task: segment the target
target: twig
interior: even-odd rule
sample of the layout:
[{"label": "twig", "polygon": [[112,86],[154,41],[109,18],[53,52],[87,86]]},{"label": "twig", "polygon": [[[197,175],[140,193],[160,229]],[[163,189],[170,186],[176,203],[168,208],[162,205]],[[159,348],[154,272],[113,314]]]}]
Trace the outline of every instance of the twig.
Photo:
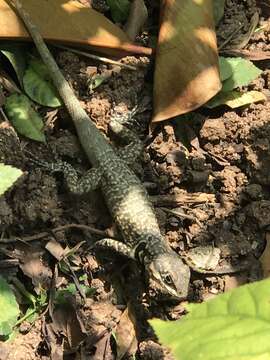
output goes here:
[{"label": "twig", "polygon": [[89,231],[90,233],[104,237],[108,237],[109,233],[106,231],[99,230],[94,228],[87,225],[79,224],[68,224],[66,225],[60,226],[51,230],[46,232],[42,232],[34,235],[22,237],[4,238],[0,238],[0,243],[13,243],[17,241],[29,242],[43,238],[53,233],[60,231],[67,230],[72,228],[84,230]]},{"label": "twig", "polygon": [[1,270],[3,268],[7,268],[14,267],[19,265],[19,260],[17,259],[5,259],[0,261],[0,266]]},{"label": "twig", "polygon": [[201,224],[198,219],[191,215],[190,215],[183,213],[178,212],[180,211],[173,210],[163,207],[161,207],[162,210],[170,214],[172,214],[176,216],[177,217],[190,220],[193,222],[197,223],[198,225],[202,225]]},{"label": "twig", "polygon": [[202,193],[196,193],[190,194],[186,193],[182,193],[171,195],[158,195],[150,196],[150,198],[154,206],[158,207],[167,206],[175,207],[176,206],[186,204],[201,204],[205,203],[210,204],[215,204],[216,200],[215,196],[214,194]]},{"label": "twig", "polygon": [[218,48],[219,51],[224,48],[224,46],[228,44],[237,33],[242,29],[244,25],[242,23],[238,28],[233,31]]},{"label": "twig", "polygon": [[54,46],[62,49],[70,51],[76,54],[84,56],[98,61],[115,65],[126,68],[130,70],[136,71],[137,69],[135,66],[126,64],[119,61],[114,60],[96,55],[91,54],[83,51],[72,48],[57,44],[54,44]]}]

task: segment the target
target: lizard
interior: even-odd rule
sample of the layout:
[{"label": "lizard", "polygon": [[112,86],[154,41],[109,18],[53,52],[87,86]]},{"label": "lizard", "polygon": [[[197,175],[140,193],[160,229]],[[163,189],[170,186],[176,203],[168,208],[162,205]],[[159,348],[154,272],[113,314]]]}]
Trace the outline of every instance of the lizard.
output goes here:
[{"label": "lizard", "polygon": [[51,166],[51,170],[62,172],[68,187],[74,193],[82,193],[101,188],[103,196],[113,219],[123,239],[119,240],[108,238],[98,240],[95,245],[107,248],[136,261],[142,266],[150,293],[154,294],[157,299],[168,300],[179,300],[187,298],[190,279],[190,269],[176,252],[172,250],[159,228],[158,222],[147,192],[139,179],[131,169],[130,165],[139,155],[141,151],[141,142],[132,131],[115,119],[110,120],[110,129],[119,136],[129,141],[128,145],[117,152],[111,144],[96,126],[83,108],[58,66],[37,28],[23,7],[19,0],[10,1],[31,36],[36,47],[67,110],[75,126],[80,143],[89,161],[92,166],[80,180],[74,169],[67,163],[60,161]]}]

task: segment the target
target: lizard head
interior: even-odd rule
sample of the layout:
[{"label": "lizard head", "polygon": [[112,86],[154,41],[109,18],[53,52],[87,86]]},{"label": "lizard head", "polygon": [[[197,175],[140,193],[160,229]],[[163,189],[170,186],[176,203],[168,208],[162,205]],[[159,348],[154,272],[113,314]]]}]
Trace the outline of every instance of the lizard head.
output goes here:
[{"label": "lizard head", "polygon": [[149,286],[150,290],[156,294],[159,298],[164,299],[172,299],[179,300],[183,299],[187,297],[189,285],[190,277],[190,271],[188,266],[184,264],[180,257],[175,253],[171,250],[163,254],[157,255],[150,263],[146,264],[146,268],[149,278]]}]

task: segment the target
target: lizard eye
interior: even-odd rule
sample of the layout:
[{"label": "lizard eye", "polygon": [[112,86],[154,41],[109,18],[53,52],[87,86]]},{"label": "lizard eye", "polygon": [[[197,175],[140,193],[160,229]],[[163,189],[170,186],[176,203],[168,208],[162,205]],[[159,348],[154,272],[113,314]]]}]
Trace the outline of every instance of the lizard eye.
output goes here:
[{"label": "lizard eye", "polygon": [[164,281],[165,281],[167,285],[172,285],[173,284],[173,280],[171,276],[168,274],[164,276]]}]

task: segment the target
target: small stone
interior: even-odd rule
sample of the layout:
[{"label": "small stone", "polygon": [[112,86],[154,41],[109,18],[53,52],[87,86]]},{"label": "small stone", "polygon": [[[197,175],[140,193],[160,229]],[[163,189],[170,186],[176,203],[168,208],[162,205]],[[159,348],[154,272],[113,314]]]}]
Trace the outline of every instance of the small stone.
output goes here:
[{"label": "small stone", "polygon": [[169,224],[173,227],[177,227],[179,226],[179,222],[178,218],[174,217],[170,217],[169,220]]}]

